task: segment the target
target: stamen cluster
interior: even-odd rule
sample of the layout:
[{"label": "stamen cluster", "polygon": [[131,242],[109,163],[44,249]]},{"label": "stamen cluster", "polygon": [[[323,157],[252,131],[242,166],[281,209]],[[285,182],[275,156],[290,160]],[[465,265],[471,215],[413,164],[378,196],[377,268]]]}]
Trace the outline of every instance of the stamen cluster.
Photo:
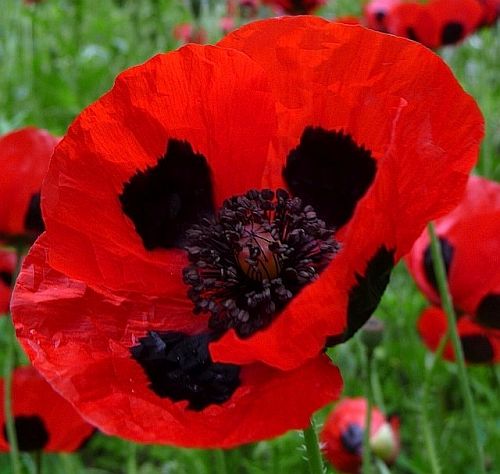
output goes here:
[{"label": "stamen cluster", "polygon": [[218,215],[212,218],[205,218],[187,232],[187,250],[190,263],[183,271],[184,282],[190,286],[188,295],[195,305],[194,314],[210,313],[209,327],[221,333],[233,327],[240,337],[247,337],[270,324],[274,318],[303,286],[315,280],[333,257],[339,247],[334,238],[333,230],[327,228],[311,206],[305,205],[298,197],[290,197],[286,191],[279,189],[275,192],[267,189],[261,191],[251,190],[242,196],[235,196],[225,201]]}]

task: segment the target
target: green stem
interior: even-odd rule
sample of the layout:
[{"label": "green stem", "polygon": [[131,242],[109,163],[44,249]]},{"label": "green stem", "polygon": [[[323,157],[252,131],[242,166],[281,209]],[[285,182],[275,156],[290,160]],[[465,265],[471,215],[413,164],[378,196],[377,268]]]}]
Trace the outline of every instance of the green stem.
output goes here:
[{"label": "green stem", "polygon": [[8,326],[7,344],[4,368],[4,409],[6,424],[7,437],[9,442],[11,466],[13,474],[21,474],[21,469],[19,453],[12,406],[12,373],[14,366],[14,351],[15,337],[11,328]]},{"label": "green stem", "polygon": [[220,449],[217,449],[213,451],[214,455],[215,467],[215,472],[218,474],[228,474],[228,472],[225,454],[224,450]]},{"label": "green stem", "polygon": [[35,474],[42,474],[43,468],[43,454],[42,450],[38,450],[33,453],[35,469]]},{"label": "green stem", "polygon": [[315,426],[313,417],[311,417],[309,427],[303,430],[304,440],[305,445],[307,454],[307,458],[309,466],[309,470],[310,474],[324,474],[324,467]]},{"label": "green stem", "polygon": [[[15,349],[17,344],[13,324],[7,325],[7,343],[5,360],[4,365],[4,409],[6,424],[6,431],[9,442],[11,466],[13,474],[21,474],[21,466],[17,438],[13,413],[12,400],[12,373],[15,366]],[[20,246],[18,246],[16,254],[16,265],[13,278],[14,284],[21,267],[22,253]]]},{"label": "green stem", "polygon": [[377,459],[375,460],[377,468],[380,474],[390,474],[390,471],[386,464],[380,459],[379,458],[375,458]]},{"label": "green stem", "polygon": [[372,360],[372,355],[371,351],[367,351],[363,358],[365,367],[366,387],[366,392],[367,408],[365,422],[365,426],[363,434],[362,469],[363,474],[372,474],[372,459],[370,443],[370,436],[372,416],[372,410],[373,406],[372,401],[371,376]]},{"label": "green stem", "polygon": [[433,357],[430,367],[428,367],[423,383],[421,410],[424,440],[431,467],[432,474],[441,474],[441,468],[438,455],[437,455],[435,439],[430,421],[430,417],[427,408],[430,403],[431,381],[438,362],[441,358],[445,348],[449,340],[449,335],[448,333],[441,338],[441,339],[437,349]]},{"label": "green stem", "polygon": [[456,316],[449,291],[448,287],[444,261],[442,255],[440,243],[437,237],[433,224],[428,225],[428,230],[431,240],[431,251],[434,270],[438,285],[442,306],[447,316],[448,322],[448,328],[456,359],[458,370],[459,381],[467,415],[470,424],[472,441],[476,452],[474,458],[476,463],[477,473],[485,474],[484,456],[480,440],[478,427],[476,421],[476,416],[474,403],[466,370],[464,356],[456,324]]},{"label": "green stem", "polygon": [[137,474],[137,445],[134,443],[127,443],[128,456],[127,457],[127,474]]}]

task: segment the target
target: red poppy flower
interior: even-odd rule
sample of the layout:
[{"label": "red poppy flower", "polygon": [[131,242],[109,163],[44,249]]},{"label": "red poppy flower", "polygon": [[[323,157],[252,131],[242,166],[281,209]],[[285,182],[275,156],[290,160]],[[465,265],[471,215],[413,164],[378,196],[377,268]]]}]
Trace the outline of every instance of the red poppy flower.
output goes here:
[{"label": "red poppy flower", "polygon": [[437,48],[441,46],[457,43],[473,32],[480,24],[483,13],[482,9],[477,0],[432,0],[428,3],[422,5],[415,2],[408,4],[403,4],[392,9],[387,22],[388,31],[392,33],[418,41],[430,48]]},{"label": "red poppy flower", "polygon": [[395,35],[408,38],[412,40],[417,41],[429,47],[436,46],[434,39],[436,29],[434,25],[434,21],[431,16],[425,4],[413,3],[402,3],[394,7],[387,16],[386,21],[387,31]]},{"label": "red poppy flower", "polygon": [[[443,255],[446,266],[450,292],[458,312],[470,314],[477,323],[489,328],[500,329],[500,184],[478,177],[471,177],[463,200],[456,209],[446,216],[436,221],[436,231],[441,243]],[[425,231],[416,242],[406,260],[409,270],[420,288],[432,303],[439,305],[440,303],[430,250],[430,239]]]},{"label": "red poppy flower", "polygon": [[336,396],[341,386],[338,372],[322,354],[325,343],[344,340],[366,321],[380,300],[393,265],[406,252],[429,220],[449,211],[459,199],[477,154],[483,123],[475,102],[462,90],[440,58],[417,44],[357,27],[335,24],[311,16],[257,21],[228,36],[217,47],[191,45],[149,61],[120,75],[113,89],[79,116],[57,149],[44,185],[42,204],[47,231],[33,247],[21,273],[12,307],[17,334],[38,369],[84,414],[106,432],[140,440],[196,446],[229,446],[268,437],[305,425],[311,412]]},{"label": "red poppy flower", "polygon": [[[77,450],[94,432],[95,428],[83,420],[71,405],[58,394],[52,388],[39,374],[33,367],[18,367],[13,373],[12,393],[13,413],[18,446],[21,451],[69,452]],[[0,410],[0,425],[3,431],[0,437],[0,451],[9,451],[9,444],[6,430],[4,410]],[[3,380],[0,380],[0,402],[3,408],[4,394]]]},{"label": "red poppy flower", "polygon": [[[345,473],[359,474],[362,463],[362,453],[367,407],[367,401],[363,398],[346,398],[341,400],[328,417],[320,435],[323,454],[335,468]],[[399,431],[399,420],[393,416],[389,422],[380,410],[374,406],[371,413],[370,434],[369,440],[372,451],[385,462],[391,464],[397,456],[400,448]]]},{"label": "red poppy flower", "polygon": [[291,15],[300,15],[309,14],[318,8],[326,4],[326,0],[263,0],[263,3],[271,6],[275,8],[280,12]]},{"label": "red poppy flower", "polygon": [[481,6],[483,11],[481,25],[491,25],[495,23],[498,18],[500,14],[500,0],[478,0]]},{"label": "red poppy flower", "polygon": [[16,255],[14,251],[8,249],[0,248],[0,315],[7,313],[9,311],[9,307],[11,294],[11,290],[16,263]]},{"label": "red poppy flower", "polygon": [[40,212],[40,192],[42,181],[47,171],[49,162],[55,146],[59,140],[45,130],[29,127],[11,132],[0,137],[0,168],[2,172],[0,178],[0,192],[2,196],[0,200],[0,235],[22,235],[28,233],[40,233],[43,229],[43,223]]},{"label": "red poppy flower", "polygon": [[240,16],[243,18],[256,18],[260,5],[260,0],[228,0],[226,4],[227,16]]},{"label": "red poppy flower", "polygon": [[364,7],[364,16],[367,27],[379,31],[387,32],[387,16],[394,7],[402,3],[405,0],[370,0]]},{"label": "red poppy flower", "polygon": [[[496,363],[500,362],[500,331],[488,329],[478,324],[469,315],[460,314],[457,324],[457,328],[459,335],[466,362],[471,364],[486,363]],[[448,328],[447,317],[442,308],[432,307],[426,309],[422,314],[418,322],[418,330],[421,337],[428,348],[434,352],[437,348],[442,338],[447,332]],[[443,356],[446,360],[455,361],[455,356],[453,348],[449,341],[444,350]]]}]

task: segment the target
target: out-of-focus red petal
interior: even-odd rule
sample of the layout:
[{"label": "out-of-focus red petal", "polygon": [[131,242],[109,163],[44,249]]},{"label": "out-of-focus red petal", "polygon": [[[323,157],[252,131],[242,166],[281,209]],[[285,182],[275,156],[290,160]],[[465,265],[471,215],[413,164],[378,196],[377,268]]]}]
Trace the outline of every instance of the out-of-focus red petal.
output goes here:
[{"label": "out-of-focus red petal", "polygon": [[367,26],[372,29],[380,31],[387,31],[387,18],[390,14],[393,8],[402,3],[404,0],[371,0],[363,7],[365,21]]},{"label": "out-of-focus red petal", "polygon": [[14,277],[16,262],[16,253],[14,250],[0,247],[0,315],[7,313],[9,311],[9,307],[11,295],[11,288]]},{"label": "out-of-focus red petal", "polygon": [[[305,127],[311,124],[329,130],[345,130],[359,144],[371,151],[378,168],[374,183],[358,203],[352,220],[336,234],[343,248],[318,280],[303,289],[269,328],[241,342],[232,332],[211,346],[212,355],[219,360],[238,360],[250,362],[255,354],[271,366],[291,368],[300,364],[307,355],[311,357],[318,353],[325,340],[316,331],[321,327],[323,334],[338,335],[346,329],[346,291],[356,284],[356,275],[364,275],[369,262],[381,248],[395,252],[395,262],[405,255],[429,220],[437,218],[453,208],[462,195],[469,171],[477,159],[479,144],[483,134],[483,121],[477,105],[461,88],[446,65],[435,55],[420,45],[358,27],[331,23],[313,16],[255,22],[231,34],[220,42],[220,46],[242,50],[267,70],[277,99],[278,135],[274,141],[264,184],[272,188],[283,186],[281,174],[286,156],[296,146]],[[290,71],[295,72],[291,82]],[[282,335],[294,335],[292,339]]]},{"label": "out-of-focus red petal", "polygon": [[241,368],[241,384],[228,401],[220,405],[211,405],[199,412],[186,409],[187,402],[173,402],[166,398],[161,398],[148,388],[148,380],[140,365],[130,357],[130,348],[149,330],[164,331],[173,330],[193,334],[206,328],[207,320],[202,316],[193,316],[184,296],[173,286],[161,297],[138,296],[125,293],[97,293],[84,283],[65,276],[47,265],[46,239],[43,235],[35,244],[27,258],[17,284],[13,312],[17,335],[36,368],[41,371],[45,378],[88,419],[103,431],[138,441],[202,447],[227,447],[276,436],[290,429],[305,427],[312,412],[339,396],[342,385],[340,374],[325,355],[320,355],[296,370],[283,372],[260,364],[253,364]]},{"label": "out-of-focus red petal", "polygon": [[[459,319],[457,325],[458,334],[461,339],[473,338],[477,338],[484,341],[488,346],[487,351],[491,353],[491,359],[479,361],[471,359],[468,355],[467,350],[464,350],[465,354],[465,358],[468,363],[496,363],[500,362],[500,331],[488,330],[477,324],[467,315],[462,315]],[[418,323],[418,330],[421,337],[425,344],[430,350],[435,351],[438,347],[441,340],[446,334],[448,327],[447,318],[445,313],[441,308],[431,307],[425,310],[420,317]],[[446,360],[455,361],[455,354],[451,342],[447,342],[443,355]],[[482,353],[486,353],[483,349]]]},{"label": "out-of-focus red petal", "polygon": [[[436,231],[438,236],[445,239],[453,248],[453,255],[448,274],[449,287],[455,306],[460,310],[474,315],[482,299],[489,294],[500,294],[500,184],[480,177],[472,176],[469,180],[466,192],[460,204],[451,213],[436,221]],[[415,243],[406,260],[407,266],[418,285],[432,303],[439,304],[439,297],[435,289],[428,280],[424,268],[424,253],[431,243],[428,234],[425,230]]]},{"label": "out-of-focus red petal", "polygon": [[[49,435],[48,442],[43,450],[47,452],[71,452],[79,448],[82,444],[93,432],[95,428],[83,420],[71,404],[58,394],[33,367],[19,367],[13,372],[12,393],[13,416],[37,416],[42,420]],[[0,451],[9,451],[9,445],[4,436],[0,436]],[[4,382],[0,379],[0,401],[2,407],[4,403]],[[0,427],[5,427],[5,418],[4,411],[0,409]]]},{"label": "out-of-focus red petal", "polygon": [[42,181],[47,171],[52,154],[59,139],[51,135],[48,131],[31,127],[27,127],[6,134],[0,137],[0,192],[1,196],[0,203],[0,234],[13,235],[21,235],[25,233],[25,218],[31,198],[36,193],[40,192]]},{"label": "out-of-focus red petal", "polygon": [[428,47],[437,47],[435,36],[436,28],[435,21],[424,4],[411,2],[409,3],[402,3],[392,8],[386,20],[388,32],[395,35],[411,39],[419,42]]},{"label": "out-of-focus red petal", "polygon": [[188,45],[175,52],[157,56],[140,66],[127,70],[119,76],[112,90],[84,111],[75,121],[55,153],[43,190],[42,205],[51,247],[49,258],[52,266],[74,278],[84,280],[91,285],[100,285],[119,290],[133,290],[148,294],[161,294],[170,282],[162,276],[171,272],[169,251],[146,251],[133,223],[122,211],[118,197],[127,181],[138,171],[154,165],[164,153],[168,138],[187,140],[195,151],[204,155],[211,168],[217,206],[229,196],[243,193],[259,184],[267,158],[267,151],[275,126],[274,104],[263,70],[246,56],[234,50]]},{"label": "out-of-focus red petal", "polygon": [[326,4],[327,0],[263,0],[263,3],[269,5],[273,7],[281,14],[299,15],[310,14],[316,9],[325,4]]},{"label": "out-of-focus red petal", "polygon": [[[361,455],[349,452],[342,443],[342,436],[348,430],[350,425],[356,425],[363,429],[366,422],[367,403],[365,398],[346,398],[341,400],[336,406],[327,419],[320,435],[321,444],[325,456],[335,468],[343,472],[348,473],[357,474],[362,464],[362,459]],[[378,408],[374,407],[371,414],[370,437],[373,437],[386,422],[384,415]]]}]

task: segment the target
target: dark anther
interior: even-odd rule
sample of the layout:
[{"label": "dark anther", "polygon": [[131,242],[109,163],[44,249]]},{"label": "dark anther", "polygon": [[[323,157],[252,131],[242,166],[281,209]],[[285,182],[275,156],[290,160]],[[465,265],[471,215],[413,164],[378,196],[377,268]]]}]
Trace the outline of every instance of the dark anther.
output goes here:
[{"label": "dark anther", "polygon": [[313,206],[319,217],[325,221],[330,228],[339,228],[348,222],[354,213],[358,201],[364,196],[374,179],[376,171],[376,162],[368,151],[361,146],[357,145],[350,135],[341,131],[327,131],[318,127],[306,127],[302,135],[299,145],[288,154],[286,165],[283,170],[283,176],[292,194],[301,198],[304,203]]},{"label": "dark anther", "polygon": [[[49,442],[49,434],[42,419],[35,415],[31,416],[16,416],[14,420],[17,442],[19,450],[24,451],[38,451],[43,449]],[[3,431],[4,439],[9,442],[6,426],[4,424]]]},{"label": "dark anther", "polygon": [[463,25],[457,22],[448,22],[443,28],[441,36],[441,45],[448,45],[456,43],[462,39],[464,35],[464,29]]},{"label": "dark anther", "polygon": [[465,358],[468,363],[487,363],[492,361],[494,357],[494,350],[491,343],[487,337],[483,335],[478,334],[474,335],[465,335],[460,338]]},{"label": "dark anther", "polygon": [[349,294],[348,309],[347,308],[348,324],[343,340],[350,338],[358,329],[364,325],[376,309],[389,282],[391,272],[394,266],[394,251],[389,250],[383,246],[377,252],[368,263],[365,272],[364,276],[356,274],[357,285],[352,288]]},{"label": "dark anther", "polygon": [[500,330],[500,294],[496,294],[490,293],[483,298],[480,303],[477,309],[476,314],[476,318],[478,323],[489,328],[496,329]]},{"label": "dark anther", "polygon": [[24,224],[26,230],[34,232],[38,234],[45,230],[45,226],[42,218],[41,209],[40,194],[39,192],[32,195],[29,202],[27,211],[25,215]]},{"label": "dark anther", "polygon": [[4,282],[6,285],[7,286],[12,286],[13,278],[13,276],[11,272],[5,271],[0,271],[0,281]]},{"label": "dark anther", "polygon": [[124,185],[122,193],[119,197],[124,212],[133,222],[137,232],[140,236],[146,249],[181,247],[184,243],[185,233],[188,228],[202,217],[212,214],[214,209],[210,169],[203,155],[195,153],[188,142],[169,139],[165,155],[158,160],[157,165],[138,172]]},{"label": "dark anther", "polygon": [[282,189],[275,193],[270,190],[251,190],[246,195],[233,197],[225,201],[217,217],[203,220],[187,232],[188,244],[186,248],[191,264],[183,270],[184,282],[191,287],[188,295],[195,305],[194,313],[211,313],[209,327],[219,333],[233,327],[240,337],[247,337],[270,324],[276,315],[303,286],[315,280],[331,259],[338,248],[332,232],[317,216],[312,207],[303,204],[300,198],[292,198]]},{"label": "dark anther", "polygon": [[133,358],[141,365],[148,377],[150,382],[149,388],[160,397],[178,401],[184,400],[189,402],[188,409],[199,411],[212,404],[221,404],[228,400],[240,384],[240,367],[232,364],[215,363],[211,360],[208,347],[211,338],[210,334],[189,335],[176,331],[158,332],[150,331],[147,336],[139,339],[139,344],[130,349]]},{"label": "dark anther", "polygon": [[375,14],[375,18],[377,22],[381,24],[384,20],[386,16],[386,13],[383,11],[377,11]]},{"label": "dark anther", "polygon": [[362,453],[364,431],[362,427],[356,423],[352,423],[341,433],[341,442],[344,448],[350,453],[356,455],[361,455]]},{"label": "dark anther", "polygon": [[[432,256],[431,247],[430,245],[424,250],[423,261],[423,270],[428,281],[437,292],[438,290],[436,276],[434,270]],[[439,238],[443,260],[445,264],[446,275],[448,276],[453,259],[454,253],[454,247],[444,238]]]}]

